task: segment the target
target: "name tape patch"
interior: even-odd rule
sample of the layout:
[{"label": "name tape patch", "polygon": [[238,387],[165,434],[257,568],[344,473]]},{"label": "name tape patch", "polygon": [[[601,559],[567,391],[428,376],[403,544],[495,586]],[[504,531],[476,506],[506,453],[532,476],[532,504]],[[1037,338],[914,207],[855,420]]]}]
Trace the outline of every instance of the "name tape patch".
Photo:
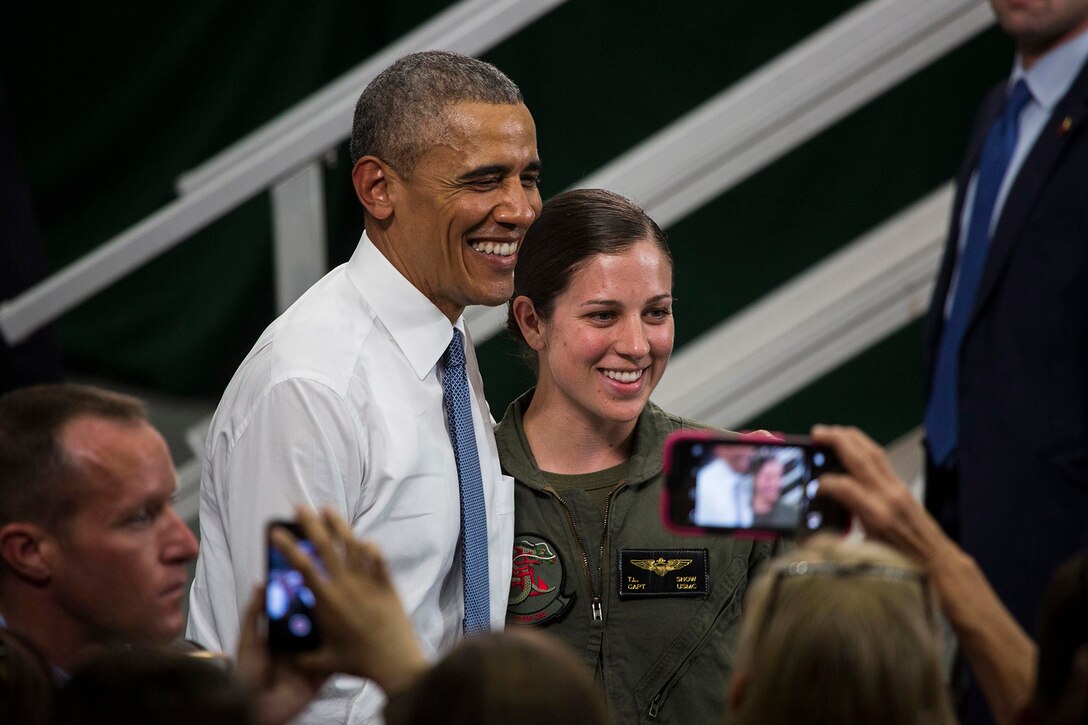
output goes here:
[{"label": "name tape patch", "polygon": [[651,597],[705,597],[708,593],[709,571],[709,558],[707,549],[662,550],[658,549],[619,549],[619,597],[624,598]]}]

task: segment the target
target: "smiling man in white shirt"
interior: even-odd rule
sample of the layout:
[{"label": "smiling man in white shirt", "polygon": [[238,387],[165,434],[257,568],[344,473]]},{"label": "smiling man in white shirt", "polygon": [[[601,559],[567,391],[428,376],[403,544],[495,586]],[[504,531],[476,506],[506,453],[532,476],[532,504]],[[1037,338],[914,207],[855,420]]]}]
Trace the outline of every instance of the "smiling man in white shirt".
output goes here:
[{"label": "smiling man in white shirt", "polygon": [[[541,207],[535,127],[517,86],[491,65],[453,53],[427,52],[404,57],[382,72],[364,91],[356,108],[351,143],[353,185],[365,211],[365,232],[351,260],[327,274],[265,331],[230,382],[211,424],[202,472],[200,514],[202,549],[191,596],[188,636],[215,650],[232,651],[238,639],[239,615],[264,569],[264,527],[271,518],[291,518],[294,504],[333,508],[351,521],[356,534],[380,545],[425,651],[434,656],[467,630],[462,579],[459,473],[443,401],[444,354],[452,339],[464,341],[473,428],[486,508],[486,551],[491,627],[501,629],[509,586],[513,490],[500,471],[490,416],[462,312],[470,304],[497,305],[509,300],[518,244]],[[373,684],[338,677],[302,718],[314,722],[366,722],[375,718],[383,700]]]}]

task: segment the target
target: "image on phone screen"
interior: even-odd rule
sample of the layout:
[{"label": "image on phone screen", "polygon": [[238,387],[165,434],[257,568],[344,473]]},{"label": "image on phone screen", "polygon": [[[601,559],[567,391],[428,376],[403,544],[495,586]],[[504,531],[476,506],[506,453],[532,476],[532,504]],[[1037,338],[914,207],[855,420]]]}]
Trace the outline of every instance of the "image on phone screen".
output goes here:
[{"label": "image on phone screen", "polygon": [[[290,565],[284,556],[269,541],[265,605],[268,628],[268,640],[271,651],[292,652],[313,649],[320,645],[320,637],[314,612],[315,598],[312,592],[305,584],[301,573]],[[275,522],[269,525],[269,532],[274,527],[282,527],[292,532],[298,540],[299,547],[311,558],[316,559],[316,551],[311,542],[304,538],[300,527],[290,522]]]},{"label": "image on phone screen", "polygon": [[803,448],[795,446],[770,446],[719,443],[692,450],[693,455],[701,455],[701,461],[694,470],[695,483],[691,522],[700,527],[747,528],[790,531],[797,527],[802,513],[804,486],[812,479]]},{"label": "image on phone screen", "polygon": [[796,437],[766,441],[679,431],[666,440],[666,488],[665,513],[667,525],[683,532],[766,535],[800,535],[825,530],[847,531],[850,524],[850,514],[832,499],[819,496],[819,476],[825,472],[840,470],[838,462],[829,451],[812,445],[807,439]]}]

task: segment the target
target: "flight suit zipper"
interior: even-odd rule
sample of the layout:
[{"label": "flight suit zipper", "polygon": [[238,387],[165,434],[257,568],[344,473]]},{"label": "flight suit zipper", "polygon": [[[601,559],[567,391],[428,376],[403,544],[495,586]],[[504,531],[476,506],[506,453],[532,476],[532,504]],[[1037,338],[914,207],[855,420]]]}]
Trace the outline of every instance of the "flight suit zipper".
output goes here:
[{"label": "flight suit zipper", "polygon": [[587,587],[590,593],[591,617],[594,622],[603,622],[603,608],[602,604],[603,586],[603,573],[605,553],[608,534],[608,522],[613,496],[627,485],[623,480],[608,494],[604,511],[602,535],[598,549],[597,581],[599,586],[595,586],[590,573],[590,565],[584,541],[580,534],[570,507],[559,493],[550,486],[545,487],[546,491],[556,498],[563,509],[573,536],[580,552],[583,565],[583,572]]}]

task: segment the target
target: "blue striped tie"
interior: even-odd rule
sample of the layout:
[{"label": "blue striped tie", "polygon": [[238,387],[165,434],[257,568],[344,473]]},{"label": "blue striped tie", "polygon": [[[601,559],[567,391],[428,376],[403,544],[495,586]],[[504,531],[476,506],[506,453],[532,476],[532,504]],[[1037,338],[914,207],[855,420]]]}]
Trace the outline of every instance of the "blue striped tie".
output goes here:
[{"label": "blue striped tie", "polygon": [[464,631],[469,634],[490,629],[489,584],[486,507],[480,465],[475,437],[469,387],[467,380],[465,356],[461,333],[455,327],[452,339],[442,358],[444,370],[443,387],[444,391],[443,400],[458,473],[460,494],[462,559],[464,605]]},{"label": "blue striped tie", "polygon": [[924,421],[931,458],[939,467],[947,464],[958,445],[958,373],[960,348],[974,307],[990,243],[990,227],[999,191],[1017,143],[1020,112],[1032,96],[1022,78],[1014,85],[1001,115],[988,132],[978,166],[975,193],[951,309],[943,329],[937,355],[933,383]]}]

